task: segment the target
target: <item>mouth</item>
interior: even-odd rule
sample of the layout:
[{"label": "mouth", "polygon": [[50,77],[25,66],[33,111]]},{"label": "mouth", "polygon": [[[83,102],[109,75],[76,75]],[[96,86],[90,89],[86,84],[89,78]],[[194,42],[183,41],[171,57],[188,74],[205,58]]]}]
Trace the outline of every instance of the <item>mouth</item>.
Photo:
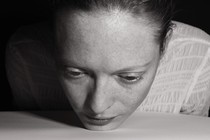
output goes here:
[{"label": "mouth", "polygon": [[89,116],[85,116],[86,120],[87,123],[91,125],[100,126],[104,126],[112,122],[116,117],[102,118],[93,117]]}]

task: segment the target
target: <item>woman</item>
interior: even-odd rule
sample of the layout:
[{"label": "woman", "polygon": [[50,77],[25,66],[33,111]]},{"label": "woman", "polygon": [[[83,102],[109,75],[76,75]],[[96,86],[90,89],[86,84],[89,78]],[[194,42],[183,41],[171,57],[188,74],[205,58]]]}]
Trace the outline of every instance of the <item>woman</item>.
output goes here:
[{"label": "woman", "polygon": [[[76,113],[86,128],[92,130],[110,130],[119,127],[140,105],[140,109],[147,110],[146,106],[151,103],[154,98],[149,98],[145,99],[149,92],[158,92],[156,87],[152,86],[154,79],[158,79],[163,71],[160,67],[170,60],[164,54],[165,51],[170,52],[171,47],[166,48],[170,42],[173,35],[173,25],[171,19],[173,15],[173,5],[171,0],[62,0],[54,2],[56,6],[55,17],[55,48],[53,54],[56,64],[59,80],[70,103]],[[172,96],[178,105],[163,107],[157,106],[161,112],[185,112],[186,105],[182,109],[180,103],[188,102],[189,98],[187,94],[182,96],[177,94],[178,98]],[[191,89],[189,84],[192,79],[192,75],[188,81],[183,84],[187,90]],[[199,64],[195,66],[196,70],[199,69]],[[208,102],[206,98],[205,104]]]},{"label": "woman", "polygon": [[171,3],[168,1],[128,1],[116,0],[114,1],[66,1],[65,6],[61,5],[57,11],[56,18],[56,37],[57,43],[56,47],[57,65],[61,82],[65,92],[73,108],[86,128],[94,130],[105,130],[114,129],[127,119],[137,108],[145,98],[153,81],[158,65],[165,46],[166,34],[170,30],[171,24],[170,20],[171,16]]}]

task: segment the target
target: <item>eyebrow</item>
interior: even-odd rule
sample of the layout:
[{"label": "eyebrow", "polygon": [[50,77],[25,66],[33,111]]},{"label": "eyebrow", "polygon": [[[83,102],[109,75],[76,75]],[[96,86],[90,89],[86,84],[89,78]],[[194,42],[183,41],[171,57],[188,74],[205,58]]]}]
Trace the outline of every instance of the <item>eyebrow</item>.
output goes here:
[{"label": "eyebrow", "polygon": [[[151,61],[148,62],[142,65],[138,65],[132,66],[127,67],[116,70],[115,69],[113,73],[115,74],[118,73],[128,72],[144,68],[151,64]],[[86,67],[80,66],[76,63],[71,61],[70,63],[68,60],[66,60],[64,61],[65,65],[62,66],[65,67],[70,67],[77,68],[83,70],[91,71],[91,69]]]},{"label": "eyebrow", "polygon": [[121,68],[123,69],[115,70],[117,71],[113,73],[120,73],[134,71],[135,70],[144,68],[148,66],[151,62],[151,61],[148,62],[142,65],[131,66],[126,68]]}]

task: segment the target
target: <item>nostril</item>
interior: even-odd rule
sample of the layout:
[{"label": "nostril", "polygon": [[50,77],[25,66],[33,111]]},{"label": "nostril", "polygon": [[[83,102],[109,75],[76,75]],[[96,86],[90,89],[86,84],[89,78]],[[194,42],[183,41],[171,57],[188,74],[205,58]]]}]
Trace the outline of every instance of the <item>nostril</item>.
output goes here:
[{"label": "nostril", "polygon": [[92,116],[97,116],[101,114],[105,114],[105,112],[113,106],[113,102],[107,101],[106,101],[102,103],[97,103],[97,104],[93,102],[89,102],[91,103],[87,106],[89,108],[87,109],[89,114]]},{"label": "nostril", "polygon": [[104,100],[103,102],[102,100],[95,97],[94,98],[92,94],[91,96],[89,96],[86,100],[84,107],[84,108],[87,112],[89,114],[92,116],[96,116],[95,115],[103,113],[106,109],[103,104]]},{"label": "nostril", "polygon": [[99,103],[91,102],[89,107],[92,114],[98,115],[96,114],[102,114],[106,109],[105,105],[102,104],[104,103]]}]

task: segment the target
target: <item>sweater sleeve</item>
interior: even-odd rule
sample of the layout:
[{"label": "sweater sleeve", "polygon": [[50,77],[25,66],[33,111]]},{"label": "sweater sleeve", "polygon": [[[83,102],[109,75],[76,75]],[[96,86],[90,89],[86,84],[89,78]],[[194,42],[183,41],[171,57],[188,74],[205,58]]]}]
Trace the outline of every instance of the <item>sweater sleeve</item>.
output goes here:
[{"label": "sweater sleeve", "polygon": [[180,113],[194,115],[207,116],[209,107],[210,81],[209,57],[210,41],[210,36],[200,29],[178,22],[174,22],[175,24],[172,37],[168,45],[165,53],[163,57],[160,62],[154,81],[148,95],[138,109],[142,111],[157,112]]},{"label": "sweater sleeve", "polygon": [[189,93],[186,97],[184,101],[180,112],[184,114],[198,115],[201,116],[208,116],[209,109],[210,105],[210,49],[207,50],[205,57],[201,66],[199,70],[196,74],[191,86],[189,89],[188,93]]},{"label": "sweater sleeve", "polygon": [[67,109],[72,109],[63,91],[57,78],[54,60],[52,56],[52,42],[51,42],[47,31],[39,28],[35,26],[32,27],[22,28],[17,31],[11,38],[8,44],[6,54],[6,68],[8,80],[12,90],[13,95],[14,103],[20,110],[44,110]]}]

